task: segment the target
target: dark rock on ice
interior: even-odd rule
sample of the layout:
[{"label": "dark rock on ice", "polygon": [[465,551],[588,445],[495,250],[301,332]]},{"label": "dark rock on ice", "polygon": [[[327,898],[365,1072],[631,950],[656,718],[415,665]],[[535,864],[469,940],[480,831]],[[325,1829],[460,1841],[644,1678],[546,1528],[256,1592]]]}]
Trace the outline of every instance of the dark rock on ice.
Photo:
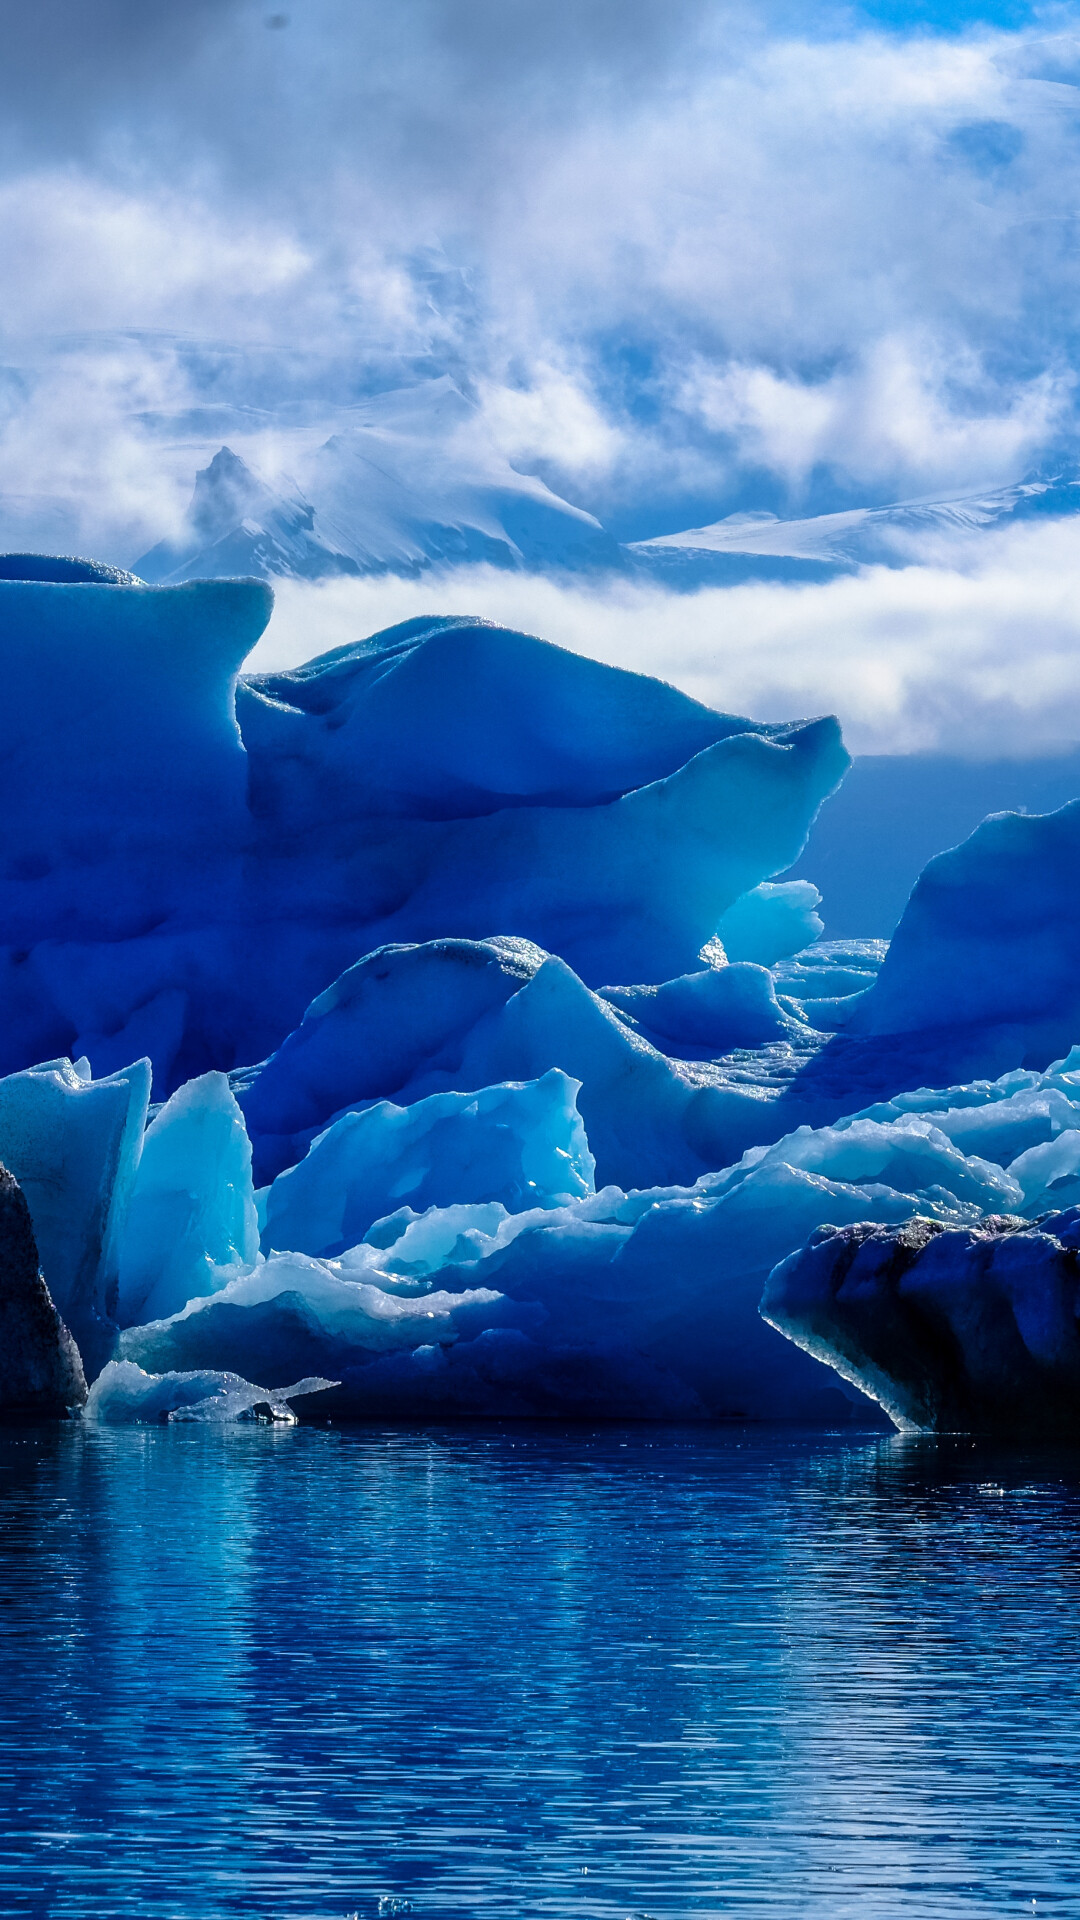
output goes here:
[{"label": "dark rock on ice", "polygon": [[0,1414],[57,1416],[85,1401],[87,1390],[78,1349],[56,1309],[40,1271],[37,1248],[28,1206],[16,1179],[0,1165]]},{"label": "dark rock on ice", "polygon": [[988,1216],[976,1227],[951,1228],[919,1216],[895,1228],[862,1223],[841,1228],[822,1226],[769,1276],[760,1311],[769,1323],[879,1402],[902,1431],[962,1431],[1076,1439],[1080,1434],[1080,1208],[1030,1224],[1013,1215]]}]

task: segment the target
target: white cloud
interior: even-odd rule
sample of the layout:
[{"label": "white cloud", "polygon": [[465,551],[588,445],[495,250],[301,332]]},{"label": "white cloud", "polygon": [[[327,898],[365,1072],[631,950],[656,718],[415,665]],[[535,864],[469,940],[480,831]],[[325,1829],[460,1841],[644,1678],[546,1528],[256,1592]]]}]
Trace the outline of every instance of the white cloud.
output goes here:
[{"label": "white cloud", "polygon": [[[755,505],[804,507],[1001,480],[1078,435],[1070,374],[1079,291],[1077,89],[1060,77],[1080,70],[1080,37],[1066,29],[934,37],[861,31],[850,12],[819,10],[820,39],[791,31],[789,9],[683,0],[552,0],[541,25],[532,0],[305,0],[286,31],[266,31],[264,10],[232,0],[201,0],[189,10],[109,0],[92,34],[74,0],[43,0],[44,12],[26,11],[0,81],[0,251],[6,264],[2,354],[27,380],[17,430],[0,449],[0,485],[17,486],[16,457],[75,473],[53,393],[86,380],[84,537],[99,545],[127,520],[136,467],[163,515],[179,482],[153,472],[115,363],[118,334],[159,333],[158,369],[182,335],[170,377],[178,407],[197,383],[192,342],[203,348],[202,389],[215,399],[333,410],[365,386],[447,368],[479,391],[491,432],[512,458],[638,537]],[[44,377],[50,351],[73,372]],[[130,347],[135,391],[146,344]],[[277,372],[251,373],[272,346]]]},{"label": "white cloud", "polygon": [[[855,366],[815,383],[777,376],[769,367],[735,363],[720,370],[699,359],[688,372],[679,394],[680,405],[699,414],[709,429],[734,439],[745,459],[782,476],[796,495],[816,467],[828,467],[851,482],[901,497],[935,488],[959,488],[1018,478],[1066,415],[1075,384],[1072,373],[1044,374],[1017,383],[1007,395],[986,396],[982,368],[960,346],[950,361],[933,342],[892,335],[874,342]],[[983,386],[983,406],[962,410],[961,379],[967,388]]]},{"label": "white cloud", "polygon": [[525,470],[539,463],[558,465],[561,470],[586,481],[611,470],[626,451],[628,436],[604,416],[583,377],[541,360],[532,367],[528,385],[512,386],[490,379],[480,382],[478,392],[484,423],[498,447],[513,464]]},{"label": "white cloud", "polygon": [[0,183],[0,255],[19,269],[6,275],[2,327],[9,338],[58,333],[165,328],[203,329],[209,310],[216,323],[227,318],[234,334],[258,339],[265,304],[293,291],[312,263],[298,239],[267,218],[254,216],[239,207],[231,211],[196,193],[171,190],[161,182],[150,188],[120,187],[71,168],[11,176]]},{"label": "white cloud", "polygon": [[818,585],[756,584],[680,595],[623,582],[596,590],[490,569],[472,569],[430,581],[344,580],[314,587],[281,582],[274,618],[248,670],[282,668],[421,613],[470,612],[534,633],[592,657],[660,676],[712,706],[773,721],[832,710],[840,716],[848,743],[855,752],[909,752],[939,748],[970,757],[1035,753],[1080,736],[1080,534],[1069,521],[1024,524],[989,536],[964,572],[941,565],[871,570]]}]

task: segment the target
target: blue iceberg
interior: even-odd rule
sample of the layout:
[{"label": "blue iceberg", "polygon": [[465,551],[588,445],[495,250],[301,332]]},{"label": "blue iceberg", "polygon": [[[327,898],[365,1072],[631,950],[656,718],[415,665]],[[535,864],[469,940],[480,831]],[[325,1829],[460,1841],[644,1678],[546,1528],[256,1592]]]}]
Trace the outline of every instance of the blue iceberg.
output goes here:
[{"label": "blue iceberg", "polygon": [[0,1045],[0,1070],[16,1071],[48,1057],[86,1055],[99,1075],[148,1054],[159,1098],[197,1074],[258,1062],[279,1046],[314,998],[361,956],[384,943],[511,934],[558,953],[587,981],[660,981],[693,969],[727,908],[798,855],[817,808],[849,764],[833,720],[767,727],[711,711],[670,688],[477,620],[425,619],[340,649],[293,672],[240,679],[240,667],[268,621],[273,595],[262,581],[206,580],[166,587],[98,580],[0,580],[0,652],[5,678],[0,791],[13,852],[0,876],[0,974],[7,1013]]},{"label": "blue iceberg", "polygon": [[212,1292],[255,1259],[260,1241],[251,1167],[251,1149],[242,1116],[223,1073],[209,1073],[186,1083],[172,1095],[146,1130],[128,1202],[119,1259],[117,1314],[121,1326],[175,1312],[197,1295]]},{"label": "blue iceberg", "polygon": [[[0,641],[9,671],[1,781],[15,850],[0,877],[0,972],[7,994],[0,1067],[0,1157],[24,1189],[53,1311],[82,1351],[90,1420],[285,1418],[287,1397],[309,1418],[472,1414],[874,1421],[880,1404],[909,1423],[1006,1418],[1047,1373],[1047,1404],[1067,1404],[1070,1226],[1049,1233],[1041,1217],[1080,1204],[1080,1071],[1075,884],[1080,802],[1046,818],[995,817],[923,874],[893,942],[822,942],[816,887],[780,878],[848,762],[832,720],[765,726],[706,709],[670,688],[477,620],[425,618],[340,649],[289,673],[240,676],[272,605],[262,582],[217,580],[154,589],[114,569],[17,557],[0,570]],[[929,1300],[941,1338],[914,1329]]]},{"label": "blue iceberg", "polygon": [[537,1081],[487,1087],[475,1093],[438,1093],[405,1108],[387,1101],[346,1113],[315,1138],[303,1161],[279,1175],[265,1194],[263,1244],[318,1254],[338,1254],[360,1242],[373,1224],[403,1205],[417,1212],[458,1203],[497,1202],[511,1212],[560,1206],[594,1191],[594,1162],[576,1104],[577,1084],[555,1068]]}]

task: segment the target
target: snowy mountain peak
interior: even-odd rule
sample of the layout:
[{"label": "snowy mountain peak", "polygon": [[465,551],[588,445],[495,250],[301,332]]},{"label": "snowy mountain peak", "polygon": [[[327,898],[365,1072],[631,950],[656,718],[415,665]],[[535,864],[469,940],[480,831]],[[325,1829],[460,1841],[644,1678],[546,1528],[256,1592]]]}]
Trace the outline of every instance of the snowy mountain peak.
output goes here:
[{"label": "snowy mountain peak", "polygon": [[330,546],[314,532],[315,510],[300,490],[291,484],[287,492],[276,491],[226,445],[196,475],[194,491],[183,531],[176,542],[161,542],[141,558],[136,569],[145,580],[160,583],[196,578],[244,575],[320,578],[359,571],[351,558]]},{"label": "snowy mountain peak", "polygon": [[295,447],[295,462],[302,482],[275,488],[229,447],[222,447],[198,474],[181,538],[161,543],[137,562],[138,573],[157,582],[245,573],[318,579],[340,574],[417,574],[454,565],[482,563],[512,570],[591,572],[626,568],[623,551],[594,517],[557,496],[538,477],[518,473],[489,435],[480,410],[447,376],[370,397],[338,418],[335,431],[318,447]]}]

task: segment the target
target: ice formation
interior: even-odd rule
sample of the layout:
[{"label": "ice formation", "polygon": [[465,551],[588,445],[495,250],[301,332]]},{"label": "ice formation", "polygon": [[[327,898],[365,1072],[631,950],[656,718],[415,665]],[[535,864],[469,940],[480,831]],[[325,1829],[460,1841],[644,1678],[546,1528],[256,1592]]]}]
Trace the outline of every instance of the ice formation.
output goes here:
[{"label": "ice formation", "polygon": [[25,1195],[11,1173],[0,1165],[0,1415],[60,1417],[86,1399],[86,1382],[78,1349],[58,1313],[40,1271],[37,1247]]},{"label": "ice formation", "polygon": [[930,1219],[915,1219],[898,1229],[864,1225],[820,1228],[801,1251],[780,1264],[770,1278],[761,1309],[772,1325],[879,1401],[901,1430],[994,1432],[1076,1439],[1080,1424],[1080,1209],[1074,1208],[1029,1226],[1016,1217],[999,1217],[951,1230]]},{"label": "ice formation", "polygon": [[[1040,1155],[1074,1167],[1080,1134],[1080,1051],[1041,1074],[1020,1069],[995,1082],[916,1092],[821,1128],[804,1127],[687,1186],[656,1186],[629,1192],[615,1185],[554,1206],[509,1208],[497,1201],[392,1209],[338,1254],[274,1253],[164,1319],[127,1328],[119,1354],[154,1374],[219,1368],[274,1383],[305,1371],[341,1381],[322,1405],[337,1417],[430,1413],[574,1414],[587,1410],[654,1417],[814,1420],[860,1418],[857,1399],[830,1396],[823,1351],[781,1347],[757,1309],[770,1270],[821,1228],[875,1223],[885,1230],[923,1215],[948,1229],[979,1232],[988,1216],[1019,1215],[1040,1205],[1049,1183]],[[418,1109],[405,1109],[399,1136],[435,1142]],[[461,1164],[452,1135],[443,1135],[446,1171]],[[553,1102],[548,1119],[558,1140],[566,1109]]]},{"label": "ice formation", "polygon": [[92,1082],[87,1061],[58,1060],[0,1079],[0,1159],[19,1182],[29,1206],[44,1275],[56,1307],[73,1334],[91,1378],[108,1356],[114,1341],[121,1238],[140,1152],[150,1084],[149,1062],[142,1061],[115,1075]]},{"label": "ice formation", "polygon": [[184,1084],[159,1111],[146,1132],[129,1199],[119,1257],[117,1318],[122,1326],[176,1312],[194,1297],[218,1289],[239,1269],[252,1265],[259,1248],[259,1232],[251,1169],[251,1149],[242,1116],[223,1073],[209,1073]]},{"label": "ice formation", "polygon": [[82,1418],[94,1424],[113,1426],[147,1423],[178,1423],[222,1424],[248,1419],[265,1419],[268,1423],[297,1424],[289,1402],[325,1391],[337,1383],[315,1377],[270,1392],[228,1372],[212,1370],[152,1376],[128,1361],[112,1361],[101,1371],[87,1397]]},{"label": "ice formation", "polygon": [[[349,1111],[316,1137],[303,1160],[278,1175],[265,1197],[264,1245],[317,1254],[336,1254],[356,1245],[374,1223],[404,1205],[418,1212],[459,1203],[500,1202],[511,1212],[558,1206],[594,1191],[594,1163],[576,1105],[577,1084],[555,1068],[536,1081],[490,1086],[475,1093],[438,1093],[405,1108],[384,1100],[359,1112]],[[160,1317],[161,1309],[141,1315],[145,1319]]]},{"label": "ice formation", "polygon": [[261,581],[213,580],[162,587],[94,580],[0,580],[0,644],[5,680],[0,787],[11,853],[0,879],[0,1069],[12,1072],[53,1056],[85,1054],[100,1075],[149,1054],[159,1098],[197,1074],[256,1063],[282,1043],[311,1001],[361,956],[383,943],[502,934],[528,938],[557,953],[589,984],[664,980],[692,970],[725,911],[798,855],[816,809],[848,764],[833,720],[767,727],[715,712],[663,685],[473,619],[419,619],[281,674],[237,678],[269,615],[273,596]]},{"label": "ice formation", "polygon": [[729,961],[755,962],[768,967],[808,948],[824,932],[824,923],[816,911],[822,901],[818,888],[804,879],[778,883],[763,883],[744,894],[727,910],[718,923],[717,933]]},{"label": "ice formation", "polygon": [[853,1015],[846,1032],[854,1038],[934,1049],[941,1067],[957,1080],[998,1073],[1015,1066],[1040,1065],[1066,1052],[1080,1035],[1080,896],[1076,883],[1080,865],[1080,800],[1049,815],[992,815],[961,845],[932,859],[917,883],[895,933],[879,977]]},{"label": "ice formation", "polygon": [[[1080,1071],[1075,876],[1080,802],[1044,819],[996,818],[926,870],[893,942],[821,942],[815,887],[778,880],[846,761],[833,722],[766,727],[712,712],[669,688],[469,619],[417,620],[282,674],[237,678],[270,604],[257,581],[213,581],[160,590],[68,560],[0,585],[0,639],[9,666],[2,789],[15,850],[0,881],[0,974],[5,986],[0,1156],[24,1188],[45,1281],[86,1362],[90,1420],[277,1418],[290,1395],[314,1418],[474,1413],[820,1420],[874,1419],[865,1388],[902,1419],[992,1421],[1046,1378],[1046,1404],[1064,1405],[1072,1351],[1063,1329],[1075,1241],[1032,1223],[1080,1202]],[[948,1340],[914,1330],[915,1294],[948,1326]],[[152,1068],[161,1106],[145,1130]]]},{"label": "ice formation", "polygon": [[[345,1112],[388,1098],[403,1107],[436,1093],[477,1090],[500,1082],[533,1080],[558,1067],[582,1084],[577,1100],[601,1182],[631,1187],[693,1179],[730,1158],[725,1092],[687,1076],[602,994],[592,993],[562,960],[518,939],[482,941],[447,940],[382,948],[362,959],[313,1002],[295,1031],[258,1071],[237,1078],[237,1093],[252,1138],[257,1182],[265,1183],[299,1159],[315,1136]],[[686,1016],[709,1017],[709,1000],[690,988]],[[735,996],[727,996],[725,1038],[730,1039],[732,1019],[747,1017]],[[660,991],[677,1005],[685,982]],[[767,995],[758,991],[751,1010],[759,1021]],[[741,1142],[747,1127],[739,1108],[736,1137]],[[781,1022],[778,1010],[765,1004],[765,1014]]]}]

